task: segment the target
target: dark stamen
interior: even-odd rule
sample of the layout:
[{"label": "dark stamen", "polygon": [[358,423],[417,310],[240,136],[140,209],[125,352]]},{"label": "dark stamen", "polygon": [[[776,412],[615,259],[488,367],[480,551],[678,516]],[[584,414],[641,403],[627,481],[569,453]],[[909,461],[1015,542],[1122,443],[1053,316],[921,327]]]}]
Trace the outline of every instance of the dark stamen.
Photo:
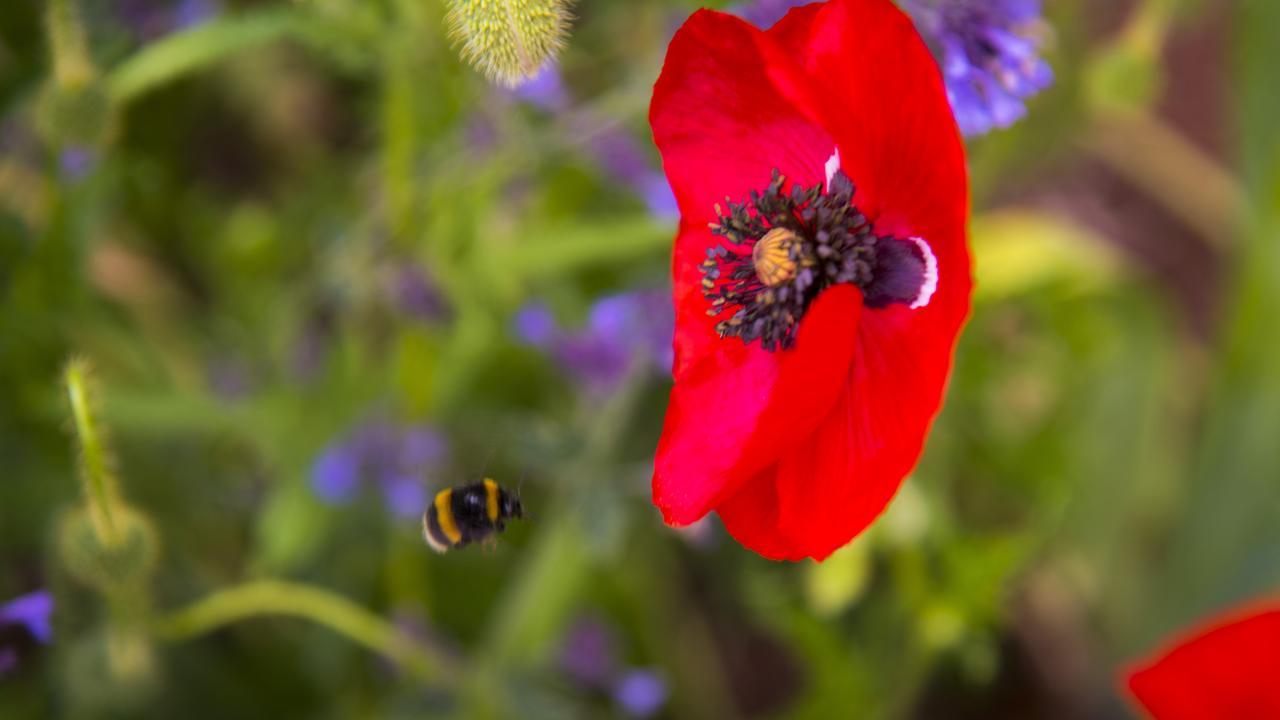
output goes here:
[{"label": "dark stamen", "polygon": [[917,242],[875,235],[872,223],[851,203],[856,188],[844,173],[836,170],[824,190],[822,183],[808,188],[796,185],[784,192],[785,177],[775,168],[770,184],[762,191],[753,191],[748,202],[736,203],[726,198],[727,210],[715,206],[719,221],[710,228],[727,241],[708,250],[701,268],[704,295],[711,305],[707,314],[720,319],[715,328],[720,337],[736,336],[746,343],[757,341],[768,351],[793,347],[801,318],[822,290],[840,283],[853,283],[863,290],[864,305],[872,308],[915,301],[925,283],[927,263]]}]

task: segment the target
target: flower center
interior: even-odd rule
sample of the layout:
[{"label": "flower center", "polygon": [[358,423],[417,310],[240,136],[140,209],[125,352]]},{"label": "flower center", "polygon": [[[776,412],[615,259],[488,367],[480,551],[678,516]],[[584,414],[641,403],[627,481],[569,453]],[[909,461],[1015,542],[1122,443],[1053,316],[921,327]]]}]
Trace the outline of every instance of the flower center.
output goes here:
[{"label": "flower center", "polygon": [[791,348],[806,310],[824,289],[850,282],[861,289],[865,306],[876,310],[898,302],[915,309],[928,303],[937,283],[936,261],[926,241],[918,238],[905,239],[876,234],[872,222],[851,202],[856,190],[851,180],[835,166],[831,166],[825,190],[821,183],[808,188],[796,185],[784,191],[785,178],[774,168],[771,183],[762,191],[752,191],[749,201],[715,206],[718,219],[710,228],[725,241],[709,249],[701,266],[703,295],[710,304],[708,315],[720,319],[715,328],[720,337],[736,336],[745,343],[758,342],[768,351]]}]

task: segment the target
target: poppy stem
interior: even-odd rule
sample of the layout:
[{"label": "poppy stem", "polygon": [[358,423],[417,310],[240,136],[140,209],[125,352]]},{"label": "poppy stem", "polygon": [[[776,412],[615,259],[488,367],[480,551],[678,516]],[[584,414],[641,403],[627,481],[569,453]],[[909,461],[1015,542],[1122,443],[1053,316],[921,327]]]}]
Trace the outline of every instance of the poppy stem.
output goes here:
[{"label": "poppy stem", "polygon": [[247,583],[215,592],[185,608],[160,619],[154,627],[161,638],[171,642],[190,640],[239,621],[266,615],[289,616],[308,620],[324,626],[388,658],[424,680],[448,682],[456,675],[453,662],[437,650],[414,642],[390,623],[344,597],[313,586],[283,581],[264,580]]}]

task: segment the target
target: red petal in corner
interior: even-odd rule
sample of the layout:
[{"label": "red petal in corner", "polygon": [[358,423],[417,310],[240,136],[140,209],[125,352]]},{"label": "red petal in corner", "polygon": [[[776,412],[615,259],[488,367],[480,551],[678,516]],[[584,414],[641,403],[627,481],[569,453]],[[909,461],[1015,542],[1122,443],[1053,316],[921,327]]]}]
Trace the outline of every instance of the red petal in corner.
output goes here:
[{"label": "red petal in corner", "polygon": [[1280,719],[1280,617],[1280,598],[1264,604],[1216,618],[1173,647],[1142,663],[1127,673],[1127,686],[1134,696],[1155,720],[1236,720],[1241,718]]},{"label": "red petal in corner", "polygon": [[939,407],[947,375],[953,335],[909,337],[910,325],[893,325],[897,310],[863,311],[851,372],[840,399],[811,436],[780,458],[776,464],[751,479],[717,508],[728,531],[744,545],[768,558],[796,560],[808,557],[821,560],[859,534],[883,511],[918,460],[930,424]]},{"label": "red petal in corner", "polygon": [[801,324],[794,348],[784,352],[770,352],[734,339],[723,341],[724,351],[708,355],[676,377],[656,458],[652,497],[669,524],[684,525],[698,520],[721,499],[735,492],[740,484],[805,439],[840,396],[839,388],[848,376],[854,353],[857,318],[862,306],[859,290],[849,284],[828,289],[813,303]]},{"label": "red petal in corner", "polygon": [[721,346],[701,292],[699,267],[708,248],[719,243],[706,226],[716,219],[714,207],[729,198],[739,202],[768,184],[776,167],[792,182],[811,185],[825,180],[824,164],[836,147],[831,135],[814,122],[806,79],[784,50],[764,33],[736,17],[706,10],[695,13],[674,36],[652,98],[650,121],[665,170],[681,209],[682,225],[673,256],[673,292],[677,310],[676,373]]}]

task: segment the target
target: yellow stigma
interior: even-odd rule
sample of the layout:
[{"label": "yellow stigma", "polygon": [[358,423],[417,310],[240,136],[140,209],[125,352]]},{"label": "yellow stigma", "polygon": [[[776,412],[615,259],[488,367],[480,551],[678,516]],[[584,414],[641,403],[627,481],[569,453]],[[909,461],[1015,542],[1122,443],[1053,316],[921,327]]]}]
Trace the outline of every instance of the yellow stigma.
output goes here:
[{"label": "yellow stigma", "polygon": [[755,244],[752,251],[752,258],[757,275],[762,283],[770,287],[775,287],[790,281],[796,275],[796,262],[791,256],[791,249],[799,240],[798,236],[790,230],[783,228],[773,228]]}]

